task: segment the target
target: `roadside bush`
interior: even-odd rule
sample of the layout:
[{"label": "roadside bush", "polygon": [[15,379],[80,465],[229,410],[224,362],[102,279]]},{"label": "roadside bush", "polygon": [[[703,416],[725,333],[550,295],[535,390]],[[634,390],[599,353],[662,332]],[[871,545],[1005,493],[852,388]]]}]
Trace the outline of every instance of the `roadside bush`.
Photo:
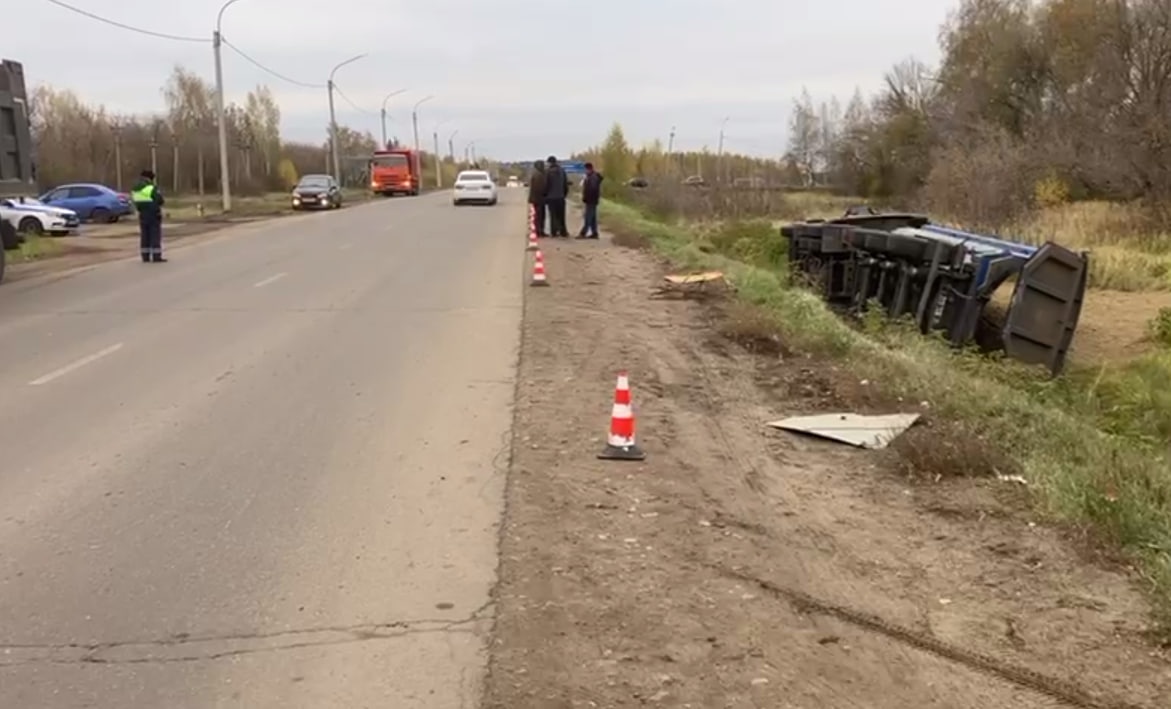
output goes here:
[{"label": "roadside bush", "polygon": [[1163,347],[1171,347],[1171,308],[1164,307],[1159,309],[1157,314],[1148,324],[1148,329],[1149,335],[1154,342]]},{"label": "roadside bush", "polygon": [[278,165],[278,174],[282,187],[288,190],[292,190],[298,184],[299,178],[297,169],[293,162],[287,158],[283,158]]},{"label": "roadside bush", "polygon": [[785,267],[787,255],[787,241],[779,234],[779,228],[765,220],[719,222],[703,233],[703,237],[709,242],[715,251],[743,262],[768,268],[781,269]]}]

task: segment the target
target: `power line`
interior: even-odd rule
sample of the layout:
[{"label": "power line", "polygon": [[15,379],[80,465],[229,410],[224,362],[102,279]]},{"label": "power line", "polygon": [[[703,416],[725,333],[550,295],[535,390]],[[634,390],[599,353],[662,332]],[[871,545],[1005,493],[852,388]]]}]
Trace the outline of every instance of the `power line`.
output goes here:
[{"label": "power line", "polygon": [[239,56],[257,68],[275,77],[291,84],[307,88],[326,88],[326,86],[321,84],[313,84],[300,81],[289,77],[273,70],[262,64],[232,44],[221,36],[221,42]]},{"label": "power line", "polygon": [[153,37],[177,41],[204,43],[210,42],[210,38],[204,38],[174,35],[136,27],[103,17],[59,0],[47,0],[47,2],[94,20],[122,29]]},{"label": "power line", "polygon": [[374,115],[373,113],[364,109],[359,106],[341,91],[335,82],[334,84],[334,91],[355,110],[366,115]]}]

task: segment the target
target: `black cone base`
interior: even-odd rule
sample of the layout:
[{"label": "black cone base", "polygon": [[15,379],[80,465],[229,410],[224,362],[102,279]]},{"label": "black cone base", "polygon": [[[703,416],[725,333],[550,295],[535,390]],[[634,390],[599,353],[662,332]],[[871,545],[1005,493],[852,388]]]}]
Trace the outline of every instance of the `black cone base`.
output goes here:
[{"label": "black cone base", "polygon": [[604,460],[615,460],[640,461],[646,459],[646,453],[639,446],[635,445],[623,447],[607,445],[603,451],[599,453],[597,457]]}]

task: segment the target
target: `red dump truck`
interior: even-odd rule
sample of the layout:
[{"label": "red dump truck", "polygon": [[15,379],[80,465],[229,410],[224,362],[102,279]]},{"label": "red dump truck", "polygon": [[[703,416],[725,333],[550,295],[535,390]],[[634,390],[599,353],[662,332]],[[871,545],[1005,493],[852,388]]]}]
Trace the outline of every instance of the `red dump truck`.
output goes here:
[{"label": "red dump truck", "polygon": [[415,196],[419,194],[421,182],[420,155],[410,148],[392,148],[374,152],[370,162],[370,188],[373,193],[388,196],[403,194]]}]

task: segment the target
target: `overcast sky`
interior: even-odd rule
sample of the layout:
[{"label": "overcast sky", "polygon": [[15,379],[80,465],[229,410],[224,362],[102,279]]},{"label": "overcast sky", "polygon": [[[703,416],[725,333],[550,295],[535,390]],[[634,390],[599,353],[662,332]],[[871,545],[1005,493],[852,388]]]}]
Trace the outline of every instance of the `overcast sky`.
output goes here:
[{"label": "overcast sky", "polygon": [[[911,55],[935,63],[939,26],[955,3],[950,0],[900,0],[897,4],[860,0],[238,0],[223,14],[225,39],[272,70],[309,84],[324,84],[333,65],[359,53],[368,56],[337,71],[336,84],[356,106],[337,99],[338,122],[380,135],[379,111],[388,92],[409,89],[389,102],[390,133],[409,143],[411,105],[428,94],[436,97],[420,108],[420,128],[427,145],[437,127],[443,142],[457,129],[456,151],[473,139],[480,154],[505,159],[568,153],[600,142],[613,122],[620,121],[634,145],[666,138],[675,125],[677,149],[715,148],[722,120],[727,116],[726,145],[730,151],[766,155],[783,153],[790,108],[804,85],[817,100],[877,89],[885,68]],[[162,86],[176,63],[213,79],[212,45],[155,38],[108,26],[42,0],[14,0],[21,5],[20,27],[36,30],[5,33],[1,56],[23,62],[28,80],[74,90],[84,99],[124,112],[147,113],[163,110]],[[271,86],[281,106],[286,139],[321,142],[328,122],[327,91],[290,84],[262,71],[225,47],[224,76],[228,100],[240,100],[259,82]],[[76,7],[127,24],[174,35],[210,37],[222,0],[65,0]]]}]

